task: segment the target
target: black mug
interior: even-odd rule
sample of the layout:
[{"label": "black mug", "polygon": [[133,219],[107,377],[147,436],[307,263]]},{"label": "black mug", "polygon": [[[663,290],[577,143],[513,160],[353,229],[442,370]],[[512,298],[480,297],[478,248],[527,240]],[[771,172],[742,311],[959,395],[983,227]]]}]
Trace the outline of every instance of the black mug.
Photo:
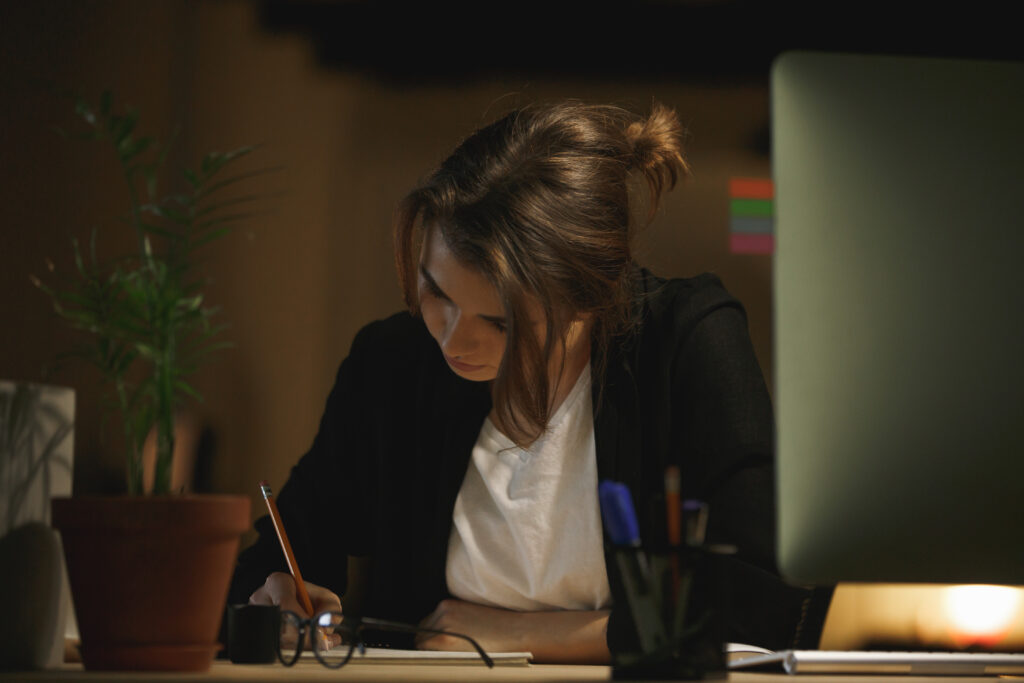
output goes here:
[{"label": "black mug", "polygon": [[279,658],[279,644],[281,624],[281,615],[279,605],[259,605],[245,604],[229,606],[227,611],[228,655],[231,662],[238,664],[264,664],[277,662]]}]

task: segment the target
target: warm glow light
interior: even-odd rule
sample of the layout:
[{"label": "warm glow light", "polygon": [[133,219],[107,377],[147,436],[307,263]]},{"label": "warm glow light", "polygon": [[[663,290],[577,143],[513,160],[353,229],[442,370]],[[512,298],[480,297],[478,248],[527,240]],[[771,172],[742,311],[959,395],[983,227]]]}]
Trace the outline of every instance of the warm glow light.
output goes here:
[{"label": "warm glow light", "polygon": [[1003,586],[973,585],[962,585],[945,588],[943,599],[943,607],[948,618],[952,635],[957,642],[991,645],[1005,637],[1020,612],[1022,600],[1022,589]]}]

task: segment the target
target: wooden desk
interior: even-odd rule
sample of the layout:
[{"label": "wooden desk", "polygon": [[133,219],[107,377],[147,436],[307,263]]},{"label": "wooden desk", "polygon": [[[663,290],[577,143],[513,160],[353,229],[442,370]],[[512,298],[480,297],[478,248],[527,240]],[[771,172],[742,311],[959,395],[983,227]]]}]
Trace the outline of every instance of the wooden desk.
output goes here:
[{"label": "wooden desk", "polygon": [[[394,664],[363,664],[346,666],[338,670],[327,669],[315,662],[300,662],[290,669],[279,665],[234,665],[226,661],[216,661],[209,672],[198,674],[155,673],[88,673],[76,665],[67,665],[61,670],[40,672],[0,672],[0,683],[11,681],[30,683],[64,683],[68,681],[110,681],[114,683],[130,683],[154,681],[159,683],[244,682],[284,681],[301,683],[308,681],[341,681],[345,683],[503,683],[507,682],[546,683],[601,682],[610,680],[610,668],[602,666],[535,665],[527,667],[497,667],[493,669],[472,665],[435,665],[421,666]],[[831,675],[809,675],[789,676],[782,674],[748,673],[731,673],[727,683],[949,683],[994,683],[995,677],[954,677]]]},{"label": "wooden desk", "polygon": [[0,673],[0,682],[21,681],[36,683],[64,683],[68,681],[106,681],[125,683],[156,681],[160,683],[243,682],[287,681],[291,682],[320,681],[343,681],[347,683],[459,683],[528,681],[532,683],[581,682],[585,683],[610,680],[610,668],[602,666],[557,666],[553,665],[505,666],[488,669],[482,665],[437,665],[361,664],[349,665],[337,670],[328,669],[314,661],[301,661],[291,668],[279,664],[257,665],[236,665],[224,660],[217,660],[213,664],[209,672],[197,674],[171,673],[127,673],[85,672],[80,665],[67,665],[61,670],[41,672],[11,673]]}]

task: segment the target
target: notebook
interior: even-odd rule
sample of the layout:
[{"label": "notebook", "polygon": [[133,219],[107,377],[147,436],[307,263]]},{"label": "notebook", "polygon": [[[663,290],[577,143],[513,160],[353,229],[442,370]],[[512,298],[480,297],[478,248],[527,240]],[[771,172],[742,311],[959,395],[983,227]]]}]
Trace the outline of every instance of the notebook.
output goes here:
[{"label": "notebook", "polygon": [[1024,674],[1024,654],[1004,653],[859,651],[791,650],[775,652],[751,650],[730,650],[728,666],[729,670],[781,670],[789,674],[904,674],[927,675],[989,675]]}]

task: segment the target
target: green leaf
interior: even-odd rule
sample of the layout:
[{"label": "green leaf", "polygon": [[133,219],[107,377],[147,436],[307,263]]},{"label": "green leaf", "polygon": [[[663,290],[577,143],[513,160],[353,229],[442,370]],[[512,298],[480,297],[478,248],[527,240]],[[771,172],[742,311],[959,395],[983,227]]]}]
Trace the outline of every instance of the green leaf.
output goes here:
[{"label": "green leaf", "polygon": [[111,118],[111,127],[110,131],[115,142],[119,150],[126,140],[130,136],[136,125],[138,120],[138,112],[130,108],[124,116]]},{"label": "green leaf", "polygon": [[139,225],[142,230],[146,233],[162,237],[166,239],[174,241],[183,239],[182,235],[172,230],[170,230],[145,222],[140,222]]},{"label": "green leaf", "polygon": [[216,351],[229,349],[237,347],[234,342],[226,341],[219,342],[214,342],[201,347],[192,352],[185,360],[193,361]]},{"label": "green leaf", "polygon": [[181,300],[178,303],[181,308],[191,311],[199,310],[202,305],[203,297],[201,294],[193,297]]},{"label": "green leaf", "polygon": [[160,354],[158,350],[150,344],[142,342],[136,342],[135,347],[139,354],[142,356],[152,360],[158,358]]},{"label": "green leaf", "polygon": [[157,167],[162,167],[166,162],[170,149],[180,133],[180,127],[176,126],[169,137],[166,143],[162,147],[156,161]]},{"label": "green leaf", "polygon": [[237,213],[233,214],[227,214],[215,217],[201,222],[195,227],[194,232],[200,233],[213,227],[229,223],[235,223],[246,219],[251,218],[251,214],[243,213]]},{"label": "green leaf", "polygon": [[200,169],[203,175],[209,175],[214,168],[217,167],[219,155],[217,152],[210,152],[203,157],[200,164]]},{"label": "green leaf", "polygon": [[186,226],[190,224],[192,220],[188,215],[166,205],[147,205],[147,211],[155,214],[165,219],[180,225]]},{"label": "green leaf", "polygon": [[164,204],[172,204],[182,208],[183,209],[187,209],[195,206],[194,196],[191,194],[184,194],[180,193],[167,196]]},{"label": "green leaf", "polygon": [[86,295],[82,295],[70,290],[66,290],[58,292],[54,295],[57,300],[67,304],[74,304],[84,307],[82,308],[90,307],[93,302],[93,298]]},{"label": "green leaf", "polygon": [[211,231],[205,234],[189,243],[188,249],[191,251],[195,250],[211,242],[219,239],[225,236],[230,232],[230,228],[223,228]]},{"label": "green leaf", "polygon": [[81,255],[77,239],[73,237],[72,244],[75,264],[78,271],[83,277],[88,277]]},{"label": "green leaf", "polygon": [[97,122],[95,114],[87,103],[84,100],[80,99],[76,103],[75,108],[75,112],[91,126],[95,126]]},{"label": "green leaf", "polygon": [[252,194],[238,197],[218,202],[207,204],[196,212],[196,218],[200,218],[211,214],[221,210],[227,207],[243,204],[251,204],[263,198],[265,196]]},{"label": "green leaf", "polygon": [[243,181],[253,178],[282,170],[284,166],[276,166],[272,167],[267,167],[231,176],[203,188],[197,192],[197,198],[208,196],[224,188]]},{"label": "green leaf", "polygon": [[224,163],[228,163],[233,161],[236,159],[249,154],[258,148],[256,145],[247,145],[230,151],[222,155]]},{"label": "green leaf", "polygon": [[189,384],[183,380],[178,380],[173,384],[176,391],[186,394],[198,401],[203,403],[204,397]]},{"label": "green leaf", "polygon": [[256,148],[253,146],[246,146],[225,153],[217,152],[210,152],[201,160],[201,168],[204,178],[204,182],[213,176],[222,168],[236,159],[251,152]]},{"label": "green leaf", "polygon": [[[118,152],[121,159],[122,163],[129,161],[146,151],[153,143],[152,137],[145,137],[133,140],[128,136],[118,144]],[[133,173],[128,174],[133,176]]]}]

